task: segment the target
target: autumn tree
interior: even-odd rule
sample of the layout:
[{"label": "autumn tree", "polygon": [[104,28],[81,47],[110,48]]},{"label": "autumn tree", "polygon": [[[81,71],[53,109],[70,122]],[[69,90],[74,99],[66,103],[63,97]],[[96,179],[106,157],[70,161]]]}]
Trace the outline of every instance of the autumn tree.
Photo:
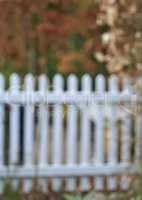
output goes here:
[{"label": "autumn tree", "polygon": [[66,74],[73,72],[79,75],[83,73],[88,72],[93,75],[100,72],[106,74],[114,72],[116,73],[124,67],[128,67],[132,66],[136,68],[141,67],[141,46],[142,40],[141,35],[142,31],[141,16],[141,10],[142,8],[140,0],[133,1],[131,0],[84,0],[80,1],[70,0],[45,0],[41,1],[37,0],[10,0],[4,1],[0,1],[0,29],[1,33],[0,42],[0,64],[1,70],[8,74],[11,71],[17,71],[23,74],[30,71],[36,74],[45,72],[52,77],[54,73],[59,72]]}]

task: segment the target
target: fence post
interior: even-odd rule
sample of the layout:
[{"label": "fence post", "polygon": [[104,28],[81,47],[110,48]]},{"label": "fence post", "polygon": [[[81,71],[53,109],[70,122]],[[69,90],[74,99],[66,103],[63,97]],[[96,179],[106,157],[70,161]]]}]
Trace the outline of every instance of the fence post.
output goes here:
[{"label": "fence post", "polygon": [[[122,137],[121,156],[121,161],[123,164],[127,164],[130,163],[131,155],[131,123],[132,123],[131,118],[131,110],[129,110],[129,106],[127,109],[128,104],[130,107],[130,103],[127,103],[127,101],[124,105],[123,112],[125,112],[122,121]],[[125,78],[123,82],[123,89],[122,94],[127,95],[130,97],[131,93],[130,84],[130,80],[126,78]],[[120,183],[121,189],[127,190],[129,186],[128,177],[124,176],[122,176]],[[125,107],[126,105],[126,109]]]},{"label": "fence post", "polygon": [[[142,150],[141,152],[142,142],[142,138],[141,134],[142,128],[142,110],[141,106],[142,106],[141,102],[137,102],[136,108],[135,119],[136,117],[135,121],[136,119],[135,126],[135,135],[136,133],[135,138],[135,155],[134,160],[136,164],[141,164],[141,158],[142,160],[141,156]],[[142,96],[142,78],[139,78],[138,83],[138,87],[139,87],[138,89],[140,90],[138,96],[139,97],[141,98]]]},{"label": "fence post", "polygon": [[[109,104],[110,109],[109,112],[109,119],[108,117],[109,123],[109,138],[108,136],[109,141],[108,152],[108,164],[113,165],[114,165],[115,168],[116,163],[117,165],[118,159],[118,131],[117,124],[118,116],[117,118],[118,112],[118,103],[113,103]],[[118,93],[119,95],[118,86],[118,81],[116,76],[114,75],[112,75],[109,80],[109,89],[108,94],[111,101],[111,98],[117,98]],[[109,191],[114,190],[116,189],[117,185],[117,178],[113,177],[108,177],[107,182]]]},{"label": "fence post", "polygon": [[[0,169],[3,169],[4,167],[4,105],[2,104],[0,104]],[[3,96],[4,94],[5,84],[4,77],[1,73],[0,76],[0,96]],[[2,194],[4,187],[4,180],[0,179],[0,194]]]},{"label": "fence post", "polygon": [[[54,167],[58,166],[62,163],[63,155],[63,106],[59,104],[55,104],[53,107],[53,117],[52,142],[52,157],[53,165]],[[63,77],[60,75],[58,74],[54,76],[53,83],[53,90],[54,94],[58,95],[62,94],[64,85],[63,84]],[[60,178],[53,178],[52,181],[52,185],[53,191],[57,191],[61,189],[62,181]]]},{"label": "fence post", "polygon": [[[17,104],[10,104],[10,117],[9,132],[10,130],[9,139],[9,145],[10,143],[9,151],[9,155],[10,167],[14,168],[14,170],[16,170],[16,166],[19,164],[19,160],[20,154],[19,156],[20,150],[19,146],[20,136],[20,120],[19,105]],[[10,78],[10,90],[9,88],[11,98],[13,97],[14,99],[14,95],[18,95],[19,94],[20,84],[20,80],[18,75],[16,74],[12,74]],[[13,188],[15,191],[18,187],[18,180],[13,180],[12,183]]]},{"label": "fence post", "polygon": [[[34,80],[32,75],[31,74],[27,74],[25,78],[25,98],[28,98],[28,102],[25,106],[24,111],[24,167],[28,169],[28,168],[32,169],[33,167],[33,163],[34,153],[33,149],[34,145],[34,106],[32,102],[33,95],[32,97],[32,95],[34,91]],[[24,184],[24,190],[25,192],[29,192],[31,190],[32,186],[32,180],[25,179]]]},{"label": "fence post", "polygon": [[[104,101],[102,105],[102,103],[98,103],[97,106],[96,111],[97,115],[95,114],[93,115],[98,116],[95,119],[95,142],[94,146],[95,150],[95,164],[99,166],[104,164],[104,107],[105,102]],[[104,97],[105,93],[105,79],[103,75],[98,75],[96,78],[96,93],[100,99],[100,97]],[[102,177],[95,177],[95,188],[96,190],[100,190],[104,189],[104,178]]]},{"label": "fence post", "polygon": [[[66,145],[67,151],[67,164],[70,165],[75,165],[77,162],[77,142],[78,144],[77,137],[77,106],[75,105],[68,105],[67,123],[67,147]],[[70,75],[68,78],[67,82],[68,90],[68,94],[71,95],[75,95],[77,91],[77,77],[74,75]],[[67,190],[72,191],[76,188],[76,178],[67,178],[66,185]]]},{"label": "fence post", "polygon": [[[39,120],[39,124],[38,128],[40,145],[39,146],[39,151],[38,164],[39,168],[46,168],[48,164],[48,154],[49,136],[49,120],[48,105],[47,105],[43,102],[47,99],[43,99],[42,100],[39,106],[38,114]],[[49,83],[47,79],[46,75],[41,75],[39,78],[39,95],[41,95],[41,97],[44,97],[49,98],[45,95],[48,95],[48,83]],[[42,190],[46,193],[47,193],[48,187],[47,188],[48,182],[48,180],[43,179],[39,179],[39,183],[42,188]]]},{"label": "fence post", "polygon": [[[85,107],[87,105],[84,105],[84,110],[82,106],[82,109],[80,113],[81,115],[81,142],[80,140],[81,146],[80,152],[81,160],[81,165],[88,166],[86,165],[90,164],[91,148],[92,143],[91,140],[91,122]],[[92,80],[90,76],[86,74],[82,78],[82,94],[89,95],[91,94],[92,86]],[[80,181],[80,187],[82,191],[86,191],[89,190],[90,184],[89,178],[85,177],[82,177]]]}]

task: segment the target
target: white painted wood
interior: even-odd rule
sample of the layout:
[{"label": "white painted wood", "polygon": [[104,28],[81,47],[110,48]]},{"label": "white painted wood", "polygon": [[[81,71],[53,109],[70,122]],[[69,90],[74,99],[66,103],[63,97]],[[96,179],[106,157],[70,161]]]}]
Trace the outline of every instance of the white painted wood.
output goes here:
[{"label": "white painted wood", "polygon": [[[0,167],[3,167],[4,163],[4,105],[0,104]],[[0,75],[0,95],[1,97],[4,93],[4,86],[5,88],[4,84],[5,85],[4,77],[1,73]]]},{"label": "white painted wood", "polygon": [[[9,131],[10,131],[9,138],[9,145],[10,143],[9,150],[9,159],[10,167],[14,168],[12,169],[15,170],[16,170],[17,166],[19,163],[19,150],[20,132],[20,123],[19,119],[20,115],[19,110],[19,105],[17,104],[10,104],[10,115],[9,113],[10,118]],[[9,91],[10,89],[10,95],[14,98],[15,95],[18,95],[20,87],[20,80],[18,75],[16,74],[12,74],[10,78],[10,86]],[[14,190],[17,190],[18,186],[18,180],[13,180],[12,182],[12,186]]]},{"label": "white painted wood", "polygon": [[[41,177],[45,177],[43,178],[50,177],[54,178],[59,177],[66,177],[70,176],[74,177],[91,176],[97,176],[101,175],[105,176],[116,175],[120,176],[123,172],[124,173],[127,175],[134,175],[138,173],[139,172],[140,174],[139,167],[140,166],[133,164],[128,164],[120,163],[116,165],[107,165],[109,164],[99,165],[95,164],[93,165],[91,164],[86,166],[76,165],[59,165],[57,166],[49,165],[45,168],[39,168],[38,172],[38,176]],[[0,169],[0,172],[1,178],[4,178],[8,176],[12,178],[14,177],[19,178],[24,177],[31,178],[35,178],[33,177],[37,176],[37,168],[35,165],[33,168],[17,167],[17,171],[13,171],[12,168],[4,167],[6,168]]]},{"label": "white painted wood", "polygon": [[[140,165],[141,160],[141,156],[142,150],[141,152],[142,138],[141,134],[142,128],[142,111],[141,104],[139,103],[137,104],[136,105],[136,113],[134,113],[135,115],[135,153],[134,162],[139,165]],[[142,78],[139,78],[138,81],[138,92],[137,90],[138,94],[136,95],[141,96],[142,94]]]},{"label": "white painted wood", "polygon": [[[95,154],[94,158],[95,164],[102,165],[104,164],[104,113],[103,111],[104,107],[104,103],[105,103],[104,101],[102,105],[101,103],[99,104],[98,102],[96,109],[97,117],[95,117],[95,142],[94,146],[95,150]],[[100,97],[104,96],[105,86],[105,79],[103,75],[98,75],[96,78],[96,92],[99,98],[102,98]],[[104,188],[104,178],[102,177],[95,177],[95,190],[103,190]]]},{"label": "white painted wood", "polygon": [[[131,140],[131,107],[129,111],[129,105],[127,102],[122,109],[123,109],[123,112],[125,112],[124,118],[122,120],[122,139],[121,156],[121,162],[126,163],[130,163],[131,149],[130,150]],[[131,95],[130,80],[127,78],[125,78],[123,82],[123,94],[127,95]],[[122,178],[120,184],[122,190],[127,190],[129,186],[128,177],[126,176],[122,176]],[[126,104],[126,108],[125,106]]]},{"label": "white painted wood", "polygon": [[[82,166],[88,165],[88,163],[90,163],[91,144],[91,139],[90,141],[91,133],[91,121],[89,119],[88,112],[86,112],[86,109],[84,104],[84,110],[81,111],[81,144],[80,155],[81,157],[80,162]],[[92,80],[90,76],[88,75],[84,75],[82,78],[82,93],[86,95],[91,93],[92,85]],[[83,191],[88,191],[90,187],[90,183],[88,178],[86,177],[82,177],[80,181],[80,190]]]},{"label": "white painted wood", "polygon": [[[3,193],[4,180],[7,176],[11,176],[13,185],[16,190],[19,178],[24,176],[24,191],[29,192],[32,187],[32,179],[35,175],[39,175],[39,182],[42,186],[44,192],[47,192],[48,177],[52,177],[52,190],[59,191],[62,185],[62,177],[66,178],[66,191],[76,191],[76,177],[80,176],[80,191],[87,191],[90,187],[88,176],[94,176],[95,190],[100,190],[104,189],[104,175],[108,177],[107,182],[108,190],[111,191],[116,188],[116,178],[112,175],[131,174],[136,174],[138,171],[138,161],[140,157],[142,116],[140,111],[135,118],[136,122],[135,127],[135,157],[133,162],[130,162],[131,154],[131,110],[128,109],[128,102],[131,103],[132,97],[129,80],[124,80],[122,95],[118,91],[116,77],[112,76],[109,82],[109,92],[105,91],[105,81],[103,76],[99,75],[96,79],[96,93],[91,93],[91,78],[86,74],[82,79],[82,87],[81,91],[77,91],[77,78],[72,74],[68,79],[68,85],[67,92],[63,92],[63,79],[60,75],[56,75],[53,82],[53,92],[47,92],[48,81],[44,75],[39,77],[39,84],[38,93],[34,88],[34,81],[32,75],[26,75],[25,82],[24,94],[19,89],[19,79],[17,75],[13,74],[10,79],[11,80],[9,93],[4,90],[4,77],[0,74],[0,193]],[[4,166],[4,104],[9,103],[11,108],[10,113],[10,121],[9,125],[10,131],[10,144],[9,159],[10,163],[9,167]],[[95,104],[94,117],[95,129],[94,134],[95,138],[94,143],[94,164],[90,156],[90,124],[87,109],[83,110],[83,106],[77,106],[86,102],[91,103],[92,99],[91,97],[95,97]],[[18,166],[19,148],[18,144],[19,138],[19,106],[26,102],[24,113],[24,165],[21,167]],[[39,105],[38,122],[39,132],[40,136],[38,153],[39,159],[38,167],[33,161],[35,152],[34,145],[34,136],[35,132],[34,127],[34,110],[35,104]],[[49,129],[48,118],[49,113],[48,109],[49,103],[53,103],[53,117],[52,142],[51,146],[52,150],[52,162],[49,166],[47,157],[49,141],[48,140]],[[118,117],[117,110],[123,114],[118,116],[123,121],[122,130],[121,163],[117,163],[117,147],[118,143],[117,128],[116,122]],[[63,136],[64,127],[63,122],[63,102],[68,106],[67,121],[67,135],[66,148],[67,162],[63,164],[63,144],[64,139]],[[104,129],[105,117],[107,117],[109,125],[108,163],[103,162],[105,153],[104,146]],[[81,140],[77,141],[78,131],[78,120],[77,122],[78,109],[80,109],[81,119]],[[126,190],[129,185],[127,176],[122,176],[120,184],[122,190]],[[109,95],[110,105],[106,116],[104,106],[107,95]],[[120,98],[125,105],[120,107],[119,103]],[[77,154],[80,154],[80,162],[78,165]],[[43,98],[48,103],[48,105],[44,105]],[[123,100],[125,95],[128,101]],[[71,104],[73,99],[74,104]],[[114,97],[116,94],[116,100]]]},{"label": "white painted wood", "polygon": [[[108,156],[108,163],[113,165],[117,165],[118,159],[118,132],[117,128],[118,112],[118,107],[119,105],[115,103],[115,104],[108,105],[110,106],[109,119],[108,118],[109,122],[109,139]],[[112,75],[109,80],[109,92],[110,98],[116,98],[116,95],[117,97],[119,91],[118,88],[118,81],[116,76],[114,75]],[[112,191],[117,189],[117,179],[115,177],[111,177],[107,179],[107,183],[109,191]]]},{"label": "white painted wood", "polygon": [[[10,161],[10,165],[15,166],[18,164],[19,152],[19,105],[15,104],[11,104],[10,107],[10,139],[9,137],[10,142],[9,157]],[[14,99],[14,95],[17,95],[19,92],[20,82],[19,78],[17,74],[12,74],[10,78],[10,94]]]},{"label": "white painted wood", "polygon": [[[4,105],[2,104],[0,104],[0,169],[4,167]],[[5,87],[5,82],[4,77],[1,73],[0,76],[0,96],[3,96]],[[3,192],[4,186],[4,181],[0,179],[0,194],[4,193]]]},{"label": "white painted wood", "polygon": [[[33,168],[33,162],[34,154],[33,150],[34,144],[34,106],[32,103],[32,96],[34,89],[34,79],[32,75],[31,74],[27,74],[25,78],[25,98],[29,98],[29,103],[25,105],[24,114],[24,164],[25,168]],[[24,184],[24,190],[25,192],[29,192],[31,190],[32,186],[32,180],[25,179]]]},{"label": "white painted wood", "polygon": [[[49,83],[47,79],[46,75],[41,75],[39,78],[39,94],[43,100],[39,106],[39,110],[38,114],[39,118],[39,130],[40,138],[39,136],[40,141],[39,152],[39,164],[38,164],[40,168],[45,168],[48,164],[48,153],[49,135],[49,121],[48,116],[49,118],[48,110],[48,106],[44,104],[45,99],[44,98],[44,94],[47,94],[48,96],[48,87]],[[43,192],[47,193],[48,185],[48,180],[46,179],[39,179],[39,185],[40,185]]]},{"label": "white painted wood", "polygon": [[[68,106],[67,127],[67,147],[66,145],[67,151],[67,164],[69,165],[73,165],[77,163],[77,106],[72,104]],[[68,78],[67,83],[69,95],[74,95],[77,91],[78,84],[77,83],[77,77],[74,75],[70,75]],[[76,187],[76,179],[74,178],[67,178],[66,181],[66,189],[69,191],[74,191]]]},{"label": "white painted wood", "polygon": [[[79,91],[74,95],[76,96],[69,96],[67,91],[62,93],[63,94],[57,95],[51,91],[48,94],[48,98],[46,98],[47,96],[45,93],[44,98],[46,99],[46,103],[51,104],[55,104],[55,102],[59,104],[70,104],[75,103],[79,109],[80,108],[82,107],[78,104],[80,103],[82,104],[87,102],[88,103],[92,103],[92,100],[95,99],[95,104],[100,103],[103,101],[104,101],[108,94],[106,90],[105,93],[107,95],[104,95],[100,98],[98,98],[98,95],[94,93],[91,93],[91,95],[89,97],[85,95],[82,96],[81,91]],[[29,98],[24,98],[25,94],[22,92],[13,99],[14,98],[11,98],[8,92],[5,92],[3,96],[1,97],[0,102],[1,103],[5,103],[9,104],[13,103],[20,104],[25,104],[29,103]],[[117,98],[115,99],[109,99],[111,103],[117,102],[119,105],[120,101],[124,102],[128,102],[131,103],[131,94],[126,96],[125,94],[120,94],[122,95],[117,95]],[[41,102],[41,100],[37,91],[35,91],[34,94],[34,98],[32,99],[32,103],[35,104],[40,104]],[[141,99],[139,96],[138,101],[142,100]]]},{"label": "white painted wood", "polygon": [[[57,166],[61,164],[63,159],[63,106],[60,104],[55,104],[53,108],[53,121],[52,138],[52,156],[53,166]],[[63,93],[63,80],[62,76],[57,74],[57,75],[54,76],[53,83],[53,88],[54,92],[57,96]],[[53,191],[58,191],[61,189],[62,185],[62,180],[61,180],[58,178],[54,178],[52,181],[52,187]]]}]

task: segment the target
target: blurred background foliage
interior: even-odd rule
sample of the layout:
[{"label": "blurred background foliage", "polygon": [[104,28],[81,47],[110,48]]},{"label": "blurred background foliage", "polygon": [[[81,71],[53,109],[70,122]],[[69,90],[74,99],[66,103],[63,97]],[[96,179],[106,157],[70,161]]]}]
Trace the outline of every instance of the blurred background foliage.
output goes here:
[{"label": "blurred background foliage", "polygon": [[137,76],[142,67],[142,0],[87,0],[34,0],[2,0],[0,4],[0,68],[1,72],[8,76],[11,72],[15,71],[22,75],[28,72],[32,72],[36,75],[43,73],[47,73],[50,78],[56,73],[59,72],[65,76],[70,73],[74,73],[80,76],[84,73],[89,73],[93,76],[100,72],[106,75],[113,73],[121,74],[127,71],[133,75]]}]

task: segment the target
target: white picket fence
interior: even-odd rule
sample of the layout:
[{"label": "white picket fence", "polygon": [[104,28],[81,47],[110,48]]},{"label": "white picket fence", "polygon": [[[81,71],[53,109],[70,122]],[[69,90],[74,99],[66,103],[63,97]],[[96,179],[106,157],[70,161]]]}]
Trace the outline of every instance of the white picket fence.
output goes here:
[{"label": "white picket fence", "polygon": [[[70,75],[67,79],[66,83],[60,74],[55,75],[51,83],[45,75],[34,77],[30,74],[26,75],[23,82],[16,73],[10,76],[9,89],[5,89],[4,76],[0,74],[0,191],[2,194],[7,180],[12,184],[13,189],[17,189],[21,182],[24,192],[29,192],[36,183],[44,192],[48,192],[49,188],[55,191],[65,190],[66,191],[73,191],[78,190],[83,191],[87,191],[93,188],[97,191],[103,190],[107,190],[111,191],[120,189],[127,190],[130,186],[131,176],[139,174],[140,147],[142,118],[139,95],[134,93],[130,80],[125,79],[120,89],[117,78],[118,77],[112,76],[107,81],[107,90],[106,87],[106,80],[102,75],[98,75],[95,80],[95,89],[93,89],[94,82],[92,78],[87,74],[83,76],[80,85],[76,75]],[[138,80],[138,84],[142,87],[142,80]]]}]

